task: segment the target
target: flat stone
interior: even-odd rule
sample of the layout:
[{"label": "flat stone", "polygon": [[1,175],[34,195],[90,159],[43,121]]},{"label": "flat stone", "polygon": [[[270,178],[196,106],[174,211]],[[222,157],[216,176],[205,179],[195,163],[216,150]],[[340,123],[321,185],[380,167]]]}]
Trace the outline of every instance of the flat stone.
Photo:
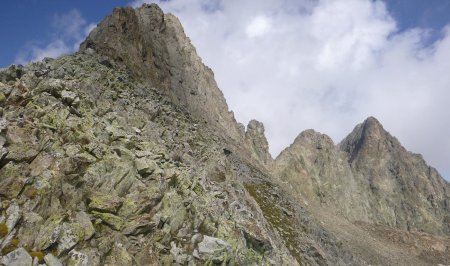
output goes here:
[{"label": "flat stone", "polygon": [[48,254],[44,256],[44,260],[47,265],[48,266],[63,266],[63,265],[53,254],[49,253]]},{"label": "flat stone", "polygon": [[116,213],[118,209],[121,205],[122,201],[118,196],[113,193],[108,194],[100,192],[94,192],[93,194],[89,196],[90,203],[89,204],[89,208],[93,210],[105,211],[106,212]]},{"label": "flat stone", "polygon": [[0,263],[1,264],[9,266],[31,266],[33,261],[32,258],[27,251],[23,248],[19,248],[9,253],[1,258]]}]

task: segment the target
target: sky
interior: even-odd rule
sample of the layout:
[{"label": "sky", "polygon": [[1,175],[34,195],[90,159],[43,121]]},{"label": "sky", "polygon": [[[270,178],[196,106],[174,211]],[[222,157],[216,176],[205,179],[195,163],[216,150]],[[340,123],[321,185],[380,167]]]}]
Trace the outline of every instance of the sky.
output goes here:
[{"label": "sky", "polygon": [[79,44],[93,27],[116,6],[139,6],[144,2],[156,2],[167,12],[173,13],[179,17],[187,33],[205,63],[213,69],[217,81],[237,119],[244,124],[254,118],[264,123],[272,155],[275,156],[292,142],[301,131],[311,128],[329,135],[337,143],[368,116],[374,116],[410,151],[423,154],[428,163],[437,168],[444,177],[450,180],[450,113],[447,108],[450,98],[450,0],[199,0],[129,1],[109,0],[98,1],[30,0],[16,1],[8,0],[1,3],[0,18],[4,38],[0,45],[0,68],[15,63],[25,63],[76,51]]}]

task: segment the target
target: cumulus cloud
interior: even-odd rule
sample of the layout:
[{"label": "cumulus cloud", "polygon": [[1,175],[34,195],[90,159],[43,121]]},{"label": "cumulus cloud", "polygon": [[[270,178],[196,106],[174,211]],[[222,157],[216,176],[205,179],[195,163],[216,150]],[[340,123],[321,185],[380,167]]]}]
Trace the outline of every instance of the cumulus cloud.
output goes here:
[{"label": "cumulus cloud", "polygon": [[35,61],[39,61],[46,57],[50,57],[54,58],[64,54],[72,53],[77,50],[79,45],[87,35],[95,26],[95,24],[89,24],[82,16],[78,10],[74,9],[64,14],[59,14],[55,15],[51,25],[54,31],[49,41],[45,42],[30,42],[20,51],[16,57],[15,62],[17,64],[24,64]]},{"label": "cumulus cloud", "polygon": [[244,123],[254,118],[264,122],[272,153],[275,156],[303,130],[310,128],[329,134],[337,143],[369,115],[376,116],[392,134],[396,136],[409,150],[422,153],[429,163],[435,166],[449,178],[450,138],[450,118],[447,107],[450,96],[450,27],[443,29],[440,40],[430,44],[429,29],[415,28],[400,32],[395,21],[382,0],[225,0],[189,0],[147,1],[139,0],[132,3],[135,7],[145,2],[156,2],[167,12],[173,13],[179,17],[205,63],[214,69],[218,83],[238,120]]}]

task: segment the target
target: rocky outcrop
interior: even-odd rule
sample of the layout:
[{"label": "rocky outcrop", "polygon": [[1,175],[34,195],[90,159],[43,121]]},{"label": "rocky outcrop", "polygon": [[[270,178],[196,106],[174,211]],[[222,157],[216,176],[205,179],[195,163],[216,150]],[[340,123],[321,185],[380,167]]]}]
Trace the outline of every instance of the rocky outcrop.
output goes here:
[{"label": "rocky outcrop", "polygon": [[269,152],[269,146],[266,138],[264,133],[265,133],[264,125],[260,122],[255,120],[251,120],[248,125],[245,134],[245,138],[248,145],[250,149],[253,153],[252,153],[256,160],[260,161],[262,164],[270,167],[273,160]]},{"label": "rocky outcrop", "polygon": [[224,96],[217,86],[212,70],[203,64],[201,59],[197,54],[189,39],[185,34],[182,26],[177,18],[170,14],[164,14],[156,4],[144,4],[141,8],[134,9],[129,7],[125,8],[116,8],[111,15],[105,18],[89,35],[80,47],[81,51],[91,48],[101,54],[106,55],[115,60],[123,63],[131,70],[134,75],[170,97],[172,102],[186,110],[195,118],[210,123],[234,139],[239,139],[243,138],[243,132],[235,121],[233,113],[229,112]]}]

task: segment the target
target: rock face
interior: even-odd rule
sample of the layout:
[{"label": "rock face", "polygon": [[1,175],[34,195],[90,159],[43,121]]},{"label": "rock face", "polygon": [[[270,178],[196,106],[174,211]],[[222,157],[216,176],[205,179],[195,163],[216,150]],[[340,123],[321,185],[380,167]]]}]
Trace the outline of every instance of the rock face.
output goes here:
[{"label": "rock face", "polygon": [[135,76],[140,78],[170,97],[172,102],[186,110],[194,117],[212,124],[235,139],[239,139],[243,133],[239,128],[232,113],[228,111],[228,107],[222,93],[217,87],[212,70],[204,65],[201,59],[197,54],[189,39],[185,34],[179,20],[171,14],[164,14],[156,4],[144,5],[139,9],[126,8],[116,8],[111,15],[105,18],[89,35],[86,41],[82,43],[80,48],[82,51],[91,48],[101,54],[107,55],[113,59],[123,63],[132,71]]},{"label": "rock face", "polygon": [[304,201],[309,201],[321,207],[329,209],[353,221],[362,221],[390,226],[408,230],[418,230],[436,234],[449,234],[450,208],[450,185],[438,174],[436,170],[428,166],[421,156],[410,153],[393,137],[389,134],[375,118],[370,117],[352,131],[337,147],[328,136],[317,133],[311,130],[306,131],[299,135],[291,146],[282,152],[275,161],[274,173],[281,179],[294,185],[294,189]]}]

